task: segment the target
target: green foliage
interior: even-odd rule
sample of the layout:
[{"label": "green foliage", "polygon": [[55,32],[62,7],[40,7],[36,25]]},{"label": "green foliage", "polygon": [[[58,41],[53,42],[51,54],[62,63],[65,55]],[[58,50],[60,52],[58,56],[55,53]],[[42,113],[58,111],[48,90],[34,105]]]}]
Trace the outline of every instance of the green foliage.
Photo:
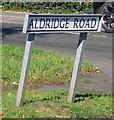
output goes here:
[{"label": "green foliage", "polygon": [[[42,84],[50,84],[55,83],[57,84],[69,82],[71,78],[73,66],[73,61],[71,57],[67,57],[58,55],[52,52],[45,51],[40,49],[33,49],[32,54],[31,62],[30,67],[28,78],[28,86],[31,87],[31,86],[35,88]],[[7,86],[17,87],[17,86],[19,82],[19,78],[21,70],[22,62],[24,51],[24,49],[20,47],[7,45],[2,45],[2,80],[4,81],[4,85]],[[84,61],[81,68],[81,74],[85,74],[89,72],[96,72],[96,68]]]},{"label": "green foliage", "polygon": [[3,98],[2,108],[3,118],[82,118],[108,118],[111,116],[112,112],[112,96],[110,95],[91,94],[83,93],[77,93],[76,98],[76,102],[74,103],[70,103],[70,105],[67,101],[68,92],[66,91],[55,91],[51,92],[41,91],[35,90],[37,91],[27,91],[25,96],[24,105],[21,107],[17,107],[15,106],[16,96],[16,92],[12,91],[13,92],[3,92]]},{"label": "green foliage", "polygon": [[31,12],[42,13],[57,14],[77,14],[88,13],[92,13],[93,9],[92,11],[93,7],[92,9],[92,3],[90,2],[85,2],[79,3],[81,2],[3,2],[2,5],[2,9],[5,10],[20,11]]},{"label": "green foliage", "polygon": [[109,96],[101,95],[97,95],[88,94],[84,95],[86,99],[84,101],[83,98],[84,98],[82,94],[82,102],[78,102],[81,104],[76,104],[76,106],[71,105],[69,108],[70,109],[72,113],[72,117],[85,118],[98,118],[100,115],[100,118],[105,118],[105,116],[107,116],[112,110],[112,106],[111,108],[112,102],[111,104],[112,98],[109,99],[109,101],[107,101],[107,98],[109,98]]}]

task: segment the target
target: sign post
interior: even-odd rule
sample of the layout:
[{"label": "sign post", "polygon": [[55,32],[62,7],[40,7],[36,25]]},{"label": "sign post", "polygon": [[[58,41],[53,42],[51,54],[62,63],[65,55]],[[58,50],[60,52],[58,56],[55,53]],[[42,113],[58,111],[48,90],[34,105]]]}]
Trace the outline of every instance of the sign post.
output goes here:
[{"label": "sign post", "polygon": [[85,44],[87,35],[87,33],[80,33],[79,41],[78,44],[76,52],[75,60],[74,67],[72,75],[72,77],[70,85],[68,98],[68,102],[70,102],[70,103],[75,101],[76,89],[76,85],[80,70],[80,68],[83,56]]},{"label": "sign post", "polygon": [[77,48],[75,62],[73,71],[72,76],[72,78],[69,91],[68,100],[70,102],[74,102],[75,98],[76,86],[76,84],[78,77],[80,69],[80,65],[82,60],[85,43],[88,31],[89,32],[99,32],[101,31],[102,15],[98,14],[91,14],[73,15],[49,15],[31,14],[26,14],[25,17],[23,28],[23,33],[28,33],[26,42],[24,58],[23,59],[23,63],[20,77],[20,81],[18,90],[17,95],[16,106],[20,106],[23,104],[24,98],[25,89],[27,80],[29,65],[32,51],[32,47],[34,42],[35,33],[51,33],[55,32],[57,33],[69,31],[75,31],[80,32],[80,36],[79,41]]},{"label": "sign post", "polygon": [[18,89],[16,102],[16,106],[22,106],[23,105],[24,97],[25,89],[27,81],[28,75],[29,66],[32,50],[32,49],[34,41],[35,34],[33,33],[28,33],[25,47],[25,51],[23,61],[21,73],[20,78],[20,83]]}]

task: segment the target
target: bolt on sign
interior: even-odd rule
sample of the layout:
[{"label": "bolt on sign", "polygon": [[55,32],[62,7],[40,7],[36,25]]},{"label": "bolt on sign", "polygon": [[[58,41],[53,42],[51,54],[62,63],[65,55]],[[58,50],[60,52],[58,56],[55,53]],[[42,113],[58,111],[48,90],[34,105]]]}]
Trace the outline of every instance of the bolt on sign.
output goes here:
[{"label": "bolt on sign", "polygon": [[69,91],[68,100],[69,102],[73,102],[75,101],[76,85],[80,69],[80,65],[82,60],[85,44],[86,39],[87,37],[87,33],[90,32],[99,32],[101,31],[102,21],[102,15],[98,14],[89,14],[71,15],[66,15],[68,14],[62,15],[50,15],[32,14],[29,14],[25,15],[25,18],[23,26],[23,33],[27,33],[27,35],[25,49],[23,60],[23,62],[21,72],[19,85],[17,93],[16,106],[20,106],[23,105],[25,90],[26,85],[27,81],[29,65],[31,56],[32,50],[33,45],[36,32],[37,33],[52,33],[65,32],[72,31],[80,32],[80,34],[79,41],[77,46],[75,59],[73,73],[72,71],[72,76]]}]

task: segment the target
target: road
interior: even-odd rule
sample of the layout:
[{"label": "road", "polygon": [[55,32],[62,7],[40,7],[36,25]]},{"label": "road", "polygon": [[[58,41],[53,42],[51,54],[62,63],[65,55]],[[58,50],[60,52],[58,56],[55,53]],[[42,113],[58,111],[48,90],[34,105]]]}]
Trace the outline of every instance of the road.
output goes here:
[{"label": "road", "polygon": [[[103,72],[106,73],[112,74],[112,34],[106,33],[100,32],[102,33],[89,33],[88,36],[86,43],[85,49],[84,58],[85,59],[92,64],[97,66],[100,67]],[[37,34],[35,38],[35,42],[34,47],[41,48],[48,50],[53,51],[59,54],[71,56],[75,57],[76,48],[78,41],[79,37],[79,33],[74,32],[70,32],[71,33],[48,34]],[[2,32],[2,36],[3,40],[2,43],[5,44],[11,44],[20,45],[24,46],[26,41],[26,34],[23,34],[22,31],[22,27],[24,16],[24,14],[9,13],[5,12],[7,13],[3,13],[3,17]]]}]

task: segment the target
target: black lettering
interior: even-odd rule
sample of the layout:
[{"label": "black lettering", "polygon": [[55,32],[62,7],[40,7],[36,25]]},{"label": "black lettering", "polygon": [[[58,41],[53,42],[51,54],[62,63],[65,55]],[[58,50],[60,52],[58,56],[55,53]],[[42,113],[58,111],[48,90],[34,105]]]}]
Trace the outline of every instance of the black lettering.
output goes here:
[{"label": "black lettering", "polygon": [[85,25],[85,28],[90,28],[89,19],[88,19]]},{"label": "black lettering", "polygon": [[67,17],[66,22],[65,28],[69,28],[69,17],[68,19]]},{"label": "black lettering", "polygon": [[91,22],[91,28],[94,28],[96,25],[96,19],[93,18]]},{"label": "black lettering", "polygon": [[65,24],[65,23],[62,22],[66,20],[65,19],[61,19],[60,22],[60,28],[64,28]]},{"label": "black lettering", "polygon": [[83,28],[85,23],[85,20],[83,19],[81,19],[79,25],[80,28]]},{"label": "black lettering", "polygon": [[55,19],[54,22],[53,28],[58,28],[59,24],[59,19]]},{"label": "black lettering", "polygon": [[37,24],[37,18],[35,21],[35,28],[38,29]]},{"label": "black lettering", "polygon": [[40,29],[44,28],[45,24],[45,19],[40,19],[40,23],[39,28],[42,28]]},{"label": "black lettering", "polygon": [[75,19],[74,22],[73,28],[78,28],[78,19]]},{"label": "black lettering", "polygon": [[49,28],[50,30],[50,19],[46,19],[46,24],[45,28]]},{"label": "black lettering", "polygon": [[53,29],[53,24],[54,20],[52,19],[51,29],[52,27]]},{"label": "black lettering", "polygon": [[28,26],[28,29],[31,28],[33,29],[34,28],[33,25],[33,20],[32,18]]}]

